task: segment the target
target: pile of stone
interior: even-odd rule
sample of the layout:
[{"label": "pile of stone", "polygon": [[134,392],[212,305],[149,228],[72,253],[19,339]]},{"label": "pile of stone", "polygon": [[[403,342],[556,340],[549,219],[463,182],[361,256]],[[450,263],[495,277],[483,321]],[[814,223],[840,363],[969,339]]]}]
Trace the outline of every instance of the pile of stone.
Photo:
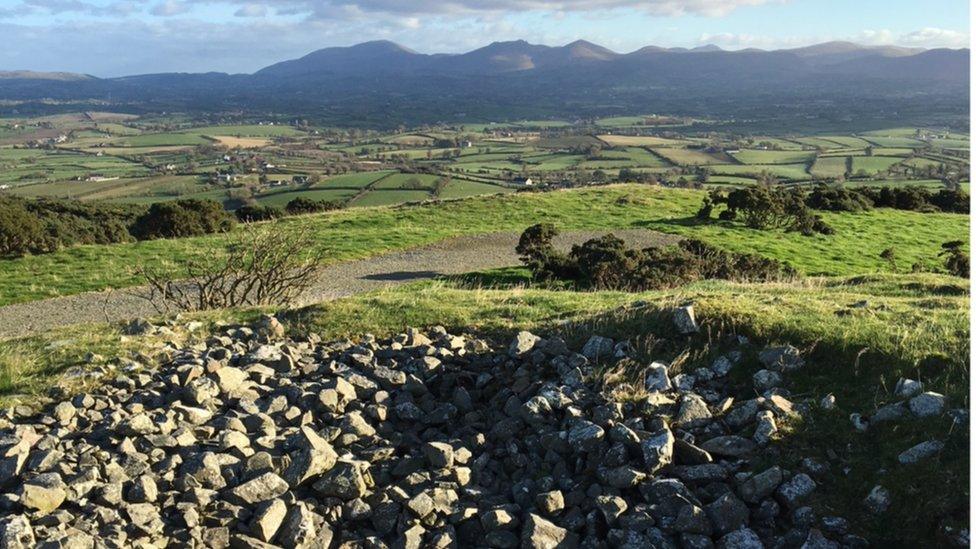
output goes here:
[{"label": "pile of stone", "polygon": [[631,353],[629,344],[595,336],[577,354],[558,338],[544,339],[523,331],[504,350],[436,328],[426,333],[412,330],[387,340],[366,337],[359,341],[283,340],[280,324],[268,317],[255,327],[230,327],[204,343],[180,349],[159,369],[122,375],[93,392],[47,407],[43,413],[9,412],[0,423],[0,547],[184,546],[213,547],[493,547],[497,548],[648,547],[864,547],[843,517],[817,516],[807,504],[822,466],[810,459],[803,472],[755,465],[781,420],[798,412],[776,382],[803,363],[795,348],[769,348],[761,356],[767,368],[754,379],[762,396],[742,401],[733,400],[727,376],[742,355],[734,347],[708,368],[677,374],[660,362],[648,366],[646,397],[624,404],[608,400],[589,382],[595,361],[624,359]]}]

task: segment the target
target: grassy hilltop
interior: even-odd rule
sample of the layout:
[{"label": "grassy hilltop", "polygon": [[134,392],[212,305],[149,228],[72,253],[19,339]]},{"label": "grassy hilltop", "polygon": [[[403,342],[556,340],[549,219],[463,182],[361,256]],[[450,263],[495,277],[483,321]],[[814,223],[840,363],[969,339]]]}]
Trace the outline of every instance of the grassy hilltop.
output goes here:
[{"label": "grassy hilltop", "polygon": [[[752,252],[788,262],[806,275],[851,275],[891,270],[889,264],[878,255],[890,246],[896,249],[898,270],[907,271],[915,262],[934,267],[941,242],[966,238],[969,220],[967,215],[922,213],[881,209],[863,213],[823,213],[824,219],[838,231],[835,235],[806,237],[796,233],[753,230],[738,224],[715,222],[700,225],[694,218],[705,192],[633,184],[543,193],[518,193],[412,206],[353,209],[275,222],[284,230],[306,223],[331,261],[347,260],[431,243],[449,237],[495,232],[520,232],[533,223],[549,221],[561,229],[607,230],[641,228],[694,237],[733,251]],[[212,253],[212,246],[225,236],[213,235],[202,237],[98,246],[78,246],[55,253],[0,262],[0,275],[6,283],[0,287],[0,305],[82,292],[135,285],[141,282],[133,267],[140,265],[160,265],[184,257]]]}]

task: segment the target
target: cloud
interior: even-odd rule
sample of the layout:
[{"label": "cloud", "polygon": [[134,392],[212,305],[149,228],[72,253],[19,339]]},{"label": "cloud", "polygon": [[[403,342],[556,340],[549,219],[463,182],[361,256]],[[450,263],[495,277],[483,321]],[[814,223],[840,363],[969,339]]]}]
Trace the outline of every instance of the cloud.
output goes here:
[{"label": "cloud", "polygon": [[939,28],[925,28],[897,34],[889,29],[872,29],[864,30],[854,35],[828,35],[786,36],[758,35],[726,32],[720,33],[704,33],[699,36],[698,43],[703,44],[711,43],[732,49],[747,48],[777,49],[799,47],[832,41],[849,41],[864,45],[879,46],[891,45],[930,48],[964,48],[969,46],[969,33]]},{"label": "cloud", "polygon": [[904,34],[899,38],[898,42],[905,45],[909,45],[925,47],[939,47],[962,48],[968,47],[970,43],[970,37],[968,32],[963,32],[945,29],[927,27],[922,29]]},{"label": "cloud", "polygon": [[268,8],[262,4],[245,4],[233,14],[237,17],[265,17],[268,12]]},{"label": "cloud", "polygon": [[162,17],[169,17],[185,13],[189,10],[189,6],[183,2],[176,0],[165,0],[157,4],[150,10],[150,14]]}]

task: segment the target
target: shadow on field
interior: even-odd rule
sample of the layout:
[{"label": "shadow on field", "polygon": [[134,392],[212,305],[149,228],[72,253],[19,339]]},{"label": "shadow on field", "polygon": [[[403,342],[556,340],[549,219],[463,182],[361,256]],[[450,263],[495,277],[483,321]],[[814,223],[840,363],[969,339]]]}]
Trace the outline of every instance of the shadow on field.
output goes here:
[{"label": "shadow on field", "polygon": [[425,271],[396,271],[388,273],[381,273],[362,276],[361,279],[383,281],[402,281],[435,278],[442,274],[435,271],[423,270]]}]

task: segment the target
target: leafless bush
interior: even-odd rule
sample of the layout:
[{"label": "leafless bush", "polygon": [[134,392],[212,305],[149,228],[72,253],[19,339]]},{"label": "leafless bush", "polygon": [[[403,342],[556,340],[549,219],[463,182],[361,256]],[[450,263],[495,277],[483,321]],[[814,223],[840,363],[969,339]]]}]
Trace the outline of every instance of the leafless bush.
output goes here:
[{"label": "leafless bush", "polygon": [[313,281],[323,254],[315,251],[314,241],[307,227],[285,227],[272,224],[244,226],[230,237],[230,241],[196,257],[183,259],[176,268],[137,268],[138,272],[148,282],[149,294],[144,296],[161,312],[176,310],[189,311],[265,305],[285,306],[291,304]]}]

